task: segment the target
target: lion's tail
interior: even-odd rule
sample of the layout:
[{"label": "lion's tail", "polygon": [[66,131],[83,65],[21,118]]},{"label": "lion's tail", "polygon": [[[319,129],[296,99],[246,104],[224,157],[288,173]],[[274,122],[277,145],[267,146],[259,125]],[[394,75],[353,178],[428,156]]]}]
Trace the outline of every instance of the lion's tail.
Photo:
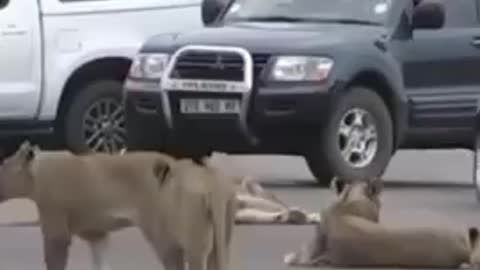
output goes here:
[{"label": "lion's tail", "polygon": [[153,168],[153,172],[155,176],[157,179],[159,185],[162,186],[165,181],[167,177],[170,172],[170,168],[169,164],[168,164],[163,161],[158,161],[154,163]]},{"label": "lion's tail", "polygon": [[312,258],[308,258],[308,254],[307,256],[305,250],[300,250],[302,251],[288,253],[284,255],[283,260],[284,264],[289,266],[292,267],[315,267],[324,265],[324,258],[321,256],[316,257]]},{"label": "lion's tail", "polygon": [[[291,252],[284,255],[283,260],[284,264],[289,266],[300,267],[315,267],[319,266],[326,265],[328,261],[325,252],[324,254],[324,249],[323,244],[318,240],[322,241],[322,239],[318,239],[318,235],[314,239],[305,244],[303,244],[299,250],[295,252]],[[318,232],[315,233],[318,234]]]}]

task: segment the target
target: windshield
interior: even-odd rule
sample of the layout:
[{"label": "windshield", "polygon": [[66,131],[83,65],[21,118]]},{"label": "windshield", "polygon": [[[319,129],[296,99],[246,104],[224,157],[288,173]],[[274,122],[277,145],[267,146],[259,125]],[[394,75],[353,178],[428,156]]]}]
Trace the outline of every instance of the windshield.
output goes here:
[{"label": "windshield", "polygon": [[223,19],[225,21],[308,21],[329,22],[352,23],[383,24],[391,5],[392,0],[236,0],[231,5]]}]

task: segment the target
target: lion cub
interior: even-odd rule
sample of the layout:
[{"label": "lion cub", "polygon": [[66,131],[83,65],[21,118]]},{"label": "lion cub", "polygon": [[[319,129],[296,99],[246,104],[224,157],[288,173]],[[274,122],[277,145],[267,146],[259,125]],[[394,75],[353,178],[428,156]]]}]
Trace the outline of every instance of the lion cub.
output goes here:
[{"label": "lion cub", "polygon": [[225,181],[220,173],[208,167],[197,165],[188,160],[176,160],[169,156],[152,152],[133,152],[120,155],[99,154],[75,155],[66,151],[42,151],[25,141],[16,152],[4,161],[0,168],[0,201],[22,197],[31,199],[37,204],[44,246],[44,258],[47,270],[64,270],[67,262],[69,246],[74,235],[88,242],[91,250],[93,269],[98,270],[110,269],[105,259],[110,232],[130,226],[138,226],[155,251],[166,270],[183,269],[186,261],[191,269],[228,270],[230,240],[233,234],[234,220],[236,205],[233,181]]}]

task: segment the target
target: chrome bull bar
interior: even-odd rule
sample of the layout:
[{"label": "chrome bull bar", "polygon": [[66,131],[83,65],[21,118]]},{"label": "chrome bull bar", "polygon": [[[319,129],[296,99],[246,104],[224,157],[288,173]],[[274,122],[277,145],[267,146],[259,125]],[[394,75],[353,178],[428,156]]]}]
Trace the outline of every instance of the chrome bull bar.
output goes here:
[{"label": "chrome bull bar", "polygon": [[[173,128],[173,123],[171,106],[168,95],[169,91],[194,91],[205,92],[228,93],[241,93],[241,106],[239,118],[240,129],[243,133],[250,143],[256,144],[258,140],[248,129],[247,122],[247,115],[249,107],[253,84],[253,79],[254,65],[252,56],[247,50],[239,47],[223,46],[193,45],[187,45],[179,49],[172,55],[163,75],[161,79],[160,86],[162,98],[163,111],[169,128]],[[178,59],[182,54],[188,51],[222,53],[232,53],[237,54],[242,58],[244,66],[242,81],[214,80],[192,79],[180,79],[171,77]],[[226,85],[225,89],[213,89],[206,86],[219,83]]]}]

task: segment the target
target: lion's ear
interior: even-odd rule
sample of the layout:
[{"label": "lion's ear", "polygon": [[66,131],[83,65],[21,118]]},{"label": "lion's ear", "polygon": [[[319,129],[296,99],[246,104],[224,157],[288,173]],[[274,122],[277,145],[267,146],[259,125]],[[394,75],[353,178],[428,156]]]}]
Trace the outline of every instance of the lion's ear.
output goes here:
[{"label": "lion's ear", "polygon": [[31,143],[29,142],[31,141],[26,140],[22,142],[18,148],[17,153],[23,153],[29,151],[32,147]]},{"label": "lion's ear", "polygon": [[383,182],[380,178],[376,177],[375,178],[368,180],[367,190],[367,194],[371,197],[377,197],[382,193],[383,189]]},{"label": "lion's ear", "polygon": [[20,146],[15,155],[23,164],[27,164],[34,160],[36,152],[39,148],[35,145],[31,145],[29,141],[24,141]]},{"label": "lion's ear", "polygon": [[342,193],[347,183],[344,180],[337,177],[334,177],[331,182],[330,187],[335,193],[336,194],[338,195]]},{"label": "lion's ear", "polygon": [[170,165],[168,162],[164,161],[159,161],[154,165],[153,172],[155,176],[158,179],[160,186],[161,184],[162,186],[171,170]]},{"label": "lion's ear", "polygon": [[29,150],[26,154],[26,162],[28,163],[32,161],[35,157],[35,149],[33,148]]}]

